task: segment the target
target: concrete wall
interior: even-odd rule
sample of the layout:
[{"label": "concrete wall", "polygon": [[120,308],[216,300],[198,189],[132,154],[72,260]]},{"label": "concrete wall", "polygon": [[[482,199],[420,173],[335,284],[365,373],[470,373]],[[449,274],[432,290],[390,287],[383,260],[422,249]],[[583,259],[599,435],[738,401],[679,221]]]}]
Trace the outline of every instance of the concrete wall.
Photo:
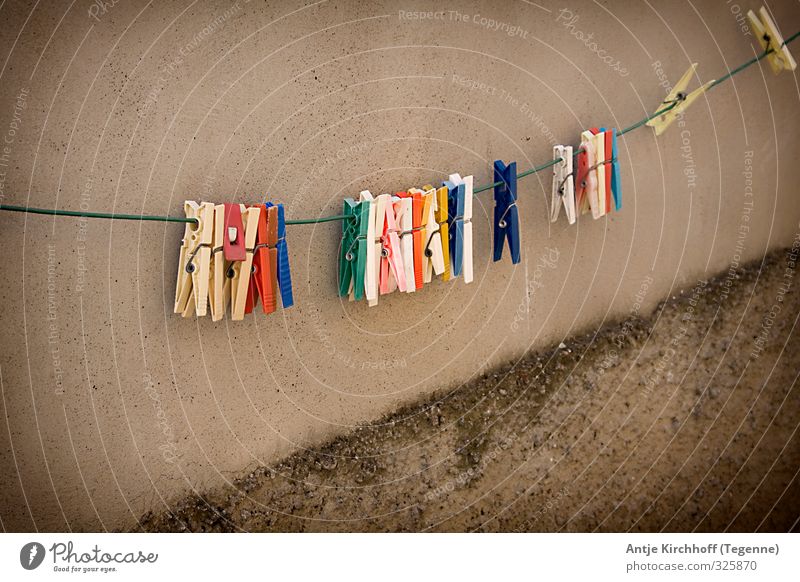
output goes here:
[{"label": "concrete wall", "polygon": [[[336,298],[338,223],[289,227],[296,306],[268,317],[258,314],[239,323],[184,319],[171,314],[181,225],[1,214],[0,243],[4,251],[0,369],[4,426],[0,433],[0,516],[4,530],[129,527],[144,510],[159,510],[186,490],[204,490],[302,447],[318,443],[441,387],[454,387],[492,365],[654,304],[679,287],[790,242],[799,225],[798,84],[790,73],[774,77],[767,67],[751,69],[703,97],[659,140],[645,127],[621,140],[624,210],[603,220],[548,224],[549,172],[519,181],[524,260],[519,266],[490,261],[492,193],[479,194],[475,207],[475,283],[436,282],[416,294],[385,297],[375,309]],[[654,110],[665,91],[695,60],[703,82],[754,56],[754,38],[741,28],[736,11],[759,7],[754,3],[541,2],[453,2],[437,19],[413,19],[403,11],[442,10],[442,2],[166,2],[120,1],[103,5],[80,0],[69,9],[65,3],[5,3],[1,9],[0,126],[3,202],[32,206],[180,215],[183,199],[256,202],[267,194],[284,203],[291,218],[338,214],[342,199],[368,187],[374,194],[442,180],[449,172],[474,173],[477,185],[489,182],[492,159],[517,160],[521,169],[549,160],[553,143],[576,143],[583,128],[600,125],[624,127]],[[785,0],[771,5],[786,36],[800,29],[796,2]]]}]

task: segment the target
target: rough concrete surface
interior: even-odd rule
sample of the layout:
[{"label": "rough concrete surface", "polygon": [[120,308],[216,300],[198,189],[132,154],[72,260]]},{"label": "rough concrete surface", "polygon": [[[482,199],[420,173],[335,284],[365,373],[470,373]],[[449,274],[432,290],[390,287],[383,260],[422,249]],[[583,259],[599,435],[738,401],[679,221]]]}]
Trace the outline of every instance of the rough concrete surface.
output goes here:
[{"label": "rough concrete surface", "polygon": [[230,487],[190,496],[162,514],[144,516],[139,527],[146,531],[788,531],[800,528],[800,436],[796,433],[800,416],[800,329],[800,292],[792,288],[800,247],[800,236],[795,247],[749,266],[735,281],[724,275],[698,284],[660,306],[652,317],[643,320],[635,312],[623,320],[480,376],[471,383],[385,417],[323,447],[297,453],[279,464],[259,468]]},{"label": "rough concrete surface", "polygon": [[[374,309],[336,297],[338,222],[288,228],[296,306],[267,317],[257,313],[242,322],[185,319],[171,314],[182,225],[0,214],[0,241],[6,267],[0,285],[2,332],[0,339],[0,526],[7,531],[132,529],[147,511],[159,514],[193,492],[219,491],[253,470],[326,443],[442,390],[453,390],[511,361],[627,317],[634,305],[646,317],[667,295],[791,244],[800,228],[798,79],[790,74],[774,76],[766,65],[749,69],[698,100],[664,136],[643,127],[620,140],[623,209],[599,221],[582,216],[576,226],[549,222],[550,172],[519,181],[523,262],[491,261],[491,191],[475,199],[475,282],[435,282],[417,293],[384,297]],[[18,0],[0,5],[0,194],[3,204],[180,216],[184,199],[254,203],[267,197],[284,203],[291,219],[339,214],[343,199],[367,188],[376,194],[437,182],[451,173],[474,174],[477,185],[490,182],[493,159],[516,160],[522,170],[551,159],[554,143],[574,143],[588,126],[624,127],[652,112],[692,61],[700,63],[692,88],[754,56],[757,44],[742,24],[741,11],[758,6],[723,2],[535,2],[323,1],[32,2]],[[622,487],[613,471],[629,451],[611,436],[625,418],[609,415],[596,424],[599,460],[581,469],[609,475],[609,487]],[[800,14],[791,0],[769,3],[785,34],[800,30]],[[597,510],[610,529],[628,505]],[[657,462],[643,484],[669,478],[671,467]],[[705,439],[697,452],[685,441],[682,462],[723,441]],[[427,509],[406,527],[426,527],[433,512]],[[527,477],[503,473],[514,488],[527,488]],[[466,517],[439,525],[443,528],[473,527]],[[670,527],[686,526],[688,502]],[[792,384],[771,385],[770,401]],[[656,504],[673,502],[669,486]],[[575,503],[585,492],[569,490]]]}]

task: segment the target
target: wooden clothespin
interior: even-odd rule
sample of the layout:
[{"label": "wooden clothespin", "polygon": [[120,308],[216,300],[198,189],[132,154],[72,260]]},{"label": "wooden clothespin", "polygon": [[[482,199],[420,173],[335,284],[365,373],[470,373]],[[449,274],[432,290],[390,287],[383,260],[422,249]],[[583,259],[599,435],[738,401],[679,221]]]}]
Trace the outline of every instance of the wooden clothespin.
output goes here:
[{"label": "wooden clothespin", "polygon": [[494,182],[501,182],[494,187],[494,196],[495,206],[494,210],[493,257],[494,262],[501,260],[504,246],[507,239],[513,265],[521,261],[520,242],[519,215],[517,205],[517,182],[516,161],[506,165],[500,160],[495,160],[494,165]]},{"label": "wooden clothespin", "polygon": [[765,7],[762,6],[759,11],[760,19],[751,9],[747,15],[756,36],[764,51],[773,51],[766,57],[774,74],[778,74],[784,70],[793,71],[797,68],[797,63],[789,51],[778,29]]},{"label": "wooden clothespin", "polygon": [[562,205],[563,205],[569,224],[575,224],[576,218],[573,165],[573,150],[571,146],[558,145],[553,147],[553,160],[559,160],[553,167],[553,177],[551,199],[551,222],[556,222]]},{"label": "wooden clothespin", "polygon": [[179,259],[174,312],[181,313],[185,318],[195,313],[199,316],[205,316],[207,311],[211,256],[214,226],[214,206],[211,202],[198,204],[193,201],[186,201],[184,205],[185,217],[197,220],[193,223],[186,223]]},{"label": "wooden clothespin", "polygon": [[464,190],[464,194],[462,218],[460,222],[463,226],[463,237],[462,260],[464,279],[465,284],[473,282],[473,231],[472,222],[474,190],[473,187],[474,180],[473,175],[462,177],[457,173],[449,175],[449,181],[458,186],[463,186]]},{"label": "wooden clothespin", "polygon": [[383,208],[384,216],[381,243],[379,282],[379,290],[381,295],[390,293],[397,289],[401,292],[406,292],[406,281],[401,244],[399,235],[400,231],[396,221],[394,205],[391,194],[386,193],[377,197],[380,202],[379,209]]},{"label": "wooden clothespin", "polygon": [[413,220],[413,199],[407,196],[406,192],[399,192],[392,197],[397,225],[400,231],[399,237],[402,250],[402,254],[406,287],[406,292],[411,293],[416,292],[415,267],[415,255],[413,233],[414,235]]},{"label": "wooden clothespin", "polygon": [[603,133],[597,128],[593,128],[588,131],[593,137],[596,155],[594,170],[596,172],[597,180],[596,200],[594,205],[590,205],[594,219],[598,219],[607,213],[607,209],[610,205],[610,174],[607,170],[607,165],[608,161],[606,153],[605,140]]},{"label": "wooden clothespin", "polygon": [[648,121],[646,125],[654,128],[656,135],[660,135],[674,122],[678,115],[682,114],[687,108],[715,82],[714,80],[709,81],[690,93],[686,95],[685,90],[694,74],[697,67],[697,63],[693,63],[672,90],[656,111],[657,112],[663,110],[665,106],[675,103],[678,104],[662,114]]},{"label": "wooden clothespin", "polygon": [[[244,319],[248,290],[251,278],[251,271],[258,229],[259,216],[262,208],[258,206],[245,209],[242,204],[239,209],[243,219],[243,231],[240,235],[244,243],[245,249],[245,255],[244,260],[231,262],[232,275],[231,284],[231,320],[238,321]],[[226,216],[228,211],[226,206]]]},{"label": "wooden clothespin", "polygon": [[226,237],[225,220],[225,204],[219,204],[214,207],[214,224],[212,240],[212,252],[210,262],[209,296],[212,320],[216,322],[223,319],[230,299],[230,284],[232,273],[229,268],[229,264],[224,255],[224,241]]}]

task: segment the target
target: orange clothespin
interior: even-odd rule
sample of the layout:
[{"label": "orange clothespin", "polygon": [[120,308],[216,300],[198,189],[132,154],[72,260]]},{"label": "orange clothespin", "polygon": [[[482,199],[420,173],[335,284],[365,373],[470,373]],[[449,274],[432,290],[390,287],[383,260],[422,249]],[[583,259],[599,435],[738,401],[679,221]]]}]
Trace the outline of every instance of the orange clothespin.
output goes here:
[{"label": "orange clothespin", "polygon": [[412,198],[412,230],[414,261],[414,283],[416,289],[421,289],[423,285],[423,260],[422,223],[423,201],[422,191],[418,189],[411,189],[407,192],[399,192],[397,195],[402,198]]}]

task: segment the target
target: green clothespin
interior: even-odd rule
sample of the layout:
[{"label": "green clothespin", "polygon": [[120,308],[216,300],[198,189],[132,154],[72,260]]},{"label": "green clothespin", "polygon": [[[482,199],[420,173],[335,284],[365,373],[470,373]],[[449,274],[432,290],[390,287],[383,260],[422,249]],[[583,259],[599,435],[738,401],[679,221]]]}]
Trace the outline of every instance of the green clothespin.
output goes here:
[{"label": "green clothespin", "polygon": [[343,215],[348,216],[343,222],[343,231],[339,262],[339,297],[351,294],[353,299],[360,300],[364,298],[364,285],[366,268],[367,230],[369,223],[369,204],[357,202],[351,198],[346,198],[343,205]]}]

